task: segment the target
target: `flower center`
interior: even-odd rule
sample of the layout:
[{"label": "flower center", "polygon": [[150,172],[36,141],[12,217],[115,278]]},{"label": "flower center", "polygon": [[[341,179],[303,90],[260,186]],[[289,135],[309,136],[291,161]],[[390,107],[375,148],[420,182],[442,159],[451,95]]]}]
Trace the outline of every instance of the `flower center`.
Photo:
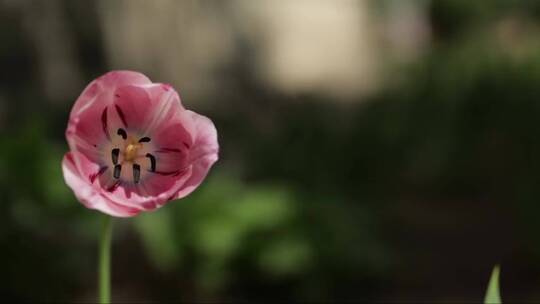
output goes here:
[{"label": "flower center", "polygon": [[[145,149],[144,144],[152,140],[148,137],[143,137],[137,140],[135,137],[129,136],[125,130],[119,127],[117,134],[120,135],[125,142],[123,151],[119,148],[113,148],[111,151],[111,159],[114,166],[113,177],[116,179],[121,179],[123,166],[130,164],[132,167],[133,179],[134,183],[138,183],[140,181],[141,173],[141,165],[137,162],[144,161],[149,162],[150,172],[155,172],[156,168],[156,158],[151,154],[146,152],[146,155],[142,155]],[[143,167],[148,168],[148,165]]]},{"label": "flower center", "polygon": [[129,143],[126,147],[124,151],[124,160],[128,162],[131,162],[137,158],[139,157],[138,152],[142,147],[142,143]]}]

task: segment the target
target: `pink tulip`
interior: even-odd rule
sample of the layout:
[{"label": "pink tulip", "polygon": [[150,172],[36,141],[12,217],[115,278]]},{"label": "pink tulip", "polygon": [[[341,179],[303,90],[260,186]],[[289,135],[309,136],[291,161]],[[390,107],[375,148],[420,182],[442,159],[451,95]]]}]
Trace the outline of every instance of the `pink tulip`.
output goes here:
[{"label": "pink tulip", "polygon": [[74,192],[79,201],[87,207],[117,217],[127,217],[134,216],[141,212],[157,209],[171,200],[182,198],[194,191],[203,180],[218,157],[217,131],[210,119],[184,108],[177,93],[170,85],[151,82],[147,77],[140,73],[129,71],[112,71],[98,78],[90,83],[76,101],[71,112],[66,132],[66,137],[71,151],[65,154],[62,165],[64,177],[67,184]]}]

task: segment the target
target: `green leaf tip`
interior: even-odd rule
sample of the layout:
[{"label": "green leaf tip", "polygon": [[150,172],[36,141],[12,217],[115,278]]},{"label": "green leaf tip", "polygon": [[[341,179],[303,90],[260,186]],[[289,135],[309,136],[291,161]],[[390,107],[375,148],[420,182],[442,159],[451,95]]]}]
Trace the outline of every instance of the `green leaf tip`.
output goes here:
[{"label": "green leaf tip", "polygon": [[499,279],[500,269],[499,265],[496,265],[493,269],[488,285],[488,286],[484,300],[484,304],[500,304],[502,303],[500,295],[499,286]]}]

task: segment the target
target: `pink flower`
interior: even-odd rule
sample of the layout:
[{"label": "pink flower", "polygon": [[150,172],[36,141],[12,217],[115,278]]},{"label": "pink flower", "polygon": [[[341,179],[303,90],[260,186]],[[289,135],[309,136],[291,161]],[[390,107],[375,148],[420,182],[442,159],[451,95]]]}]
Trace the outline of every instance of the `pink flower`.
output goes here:
[{"label": "pink flower", "polygon": [[169,201],[185,197],[198,187],[218,157],[217,132],[211,120],[203,116],[184,108],[177,93],[170,85],[151,82],[147,77],[140,73],[129,71],[112,71],[91,82],[85,89],[75,103],[71,112],[66,133],[66,137],[71,151],[65,154],[62,165],[64,177],[67,184],[74,192],[76,196],[87,208],[94,209],[113,216],[122,217],[134,216],[141,212],[157,209]]}]

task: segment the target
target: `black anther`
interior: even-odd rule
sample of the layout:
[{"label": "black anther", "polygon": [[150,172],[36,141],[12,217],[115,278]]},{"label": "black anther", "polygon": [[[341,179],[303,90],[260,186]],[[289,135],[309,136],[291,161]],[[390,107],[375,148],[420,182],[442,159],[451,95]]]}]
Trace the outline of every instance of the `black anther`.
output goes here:
[{"label": "black anther", "polygon": [[133,164],[133,173],[134,183],[138,183],[140,179],[140,165],[137,164]]},{"label": "black anther", "polygon": [[119,128],[117,132],[118,135],[122,136],[123,139],[126,139],[127,138],[127,134],[125,130],[121,128]]},{"label": "black anther", "polygon": [[156,168],[156,160],[154,156],[152,154],[148,153],[147,152],[146,157],[148,157],[150,159],[151,167],[150,171],[153,172],[155,172]]},{"label": "black anther", "polygon": [[116,148],[114,150],[113,148],[111,153],[112,157],[112,161],[115,166],[118,162],[118,158],[120,150],[121,149]]},{"label": "black anther", "polygon": [[114,178],[118,179],[119,177],[120,179],[121,170],[122,166],[120,165],[115,165],[113,174]]},{"label": "black anther", "polygon": [[152,140],[148,137],[143,137],[137,142],[141,143],[145,142],[149,142]]}]

